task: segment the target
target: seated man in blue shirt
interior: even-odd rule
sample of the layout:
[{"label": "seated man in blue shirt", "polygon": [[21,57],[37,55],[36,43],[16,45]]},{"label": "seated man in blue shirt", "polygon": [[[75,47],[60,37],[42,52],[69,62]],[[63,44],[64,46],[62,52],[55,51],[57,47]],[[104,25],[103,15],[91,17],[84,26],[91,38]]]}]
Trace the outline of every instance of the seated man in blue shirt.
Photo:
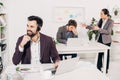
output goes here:
[{"label": "seated man in blue shirt", "polygon": [[[78,38],[78,34],[76,29],[77,25],[77,22],[76,21],[71,19],[72,20],[69,20],[67,24],[59,28],[57,34],[57,41],[60,43],[66,44],[67,43],[67,39],[70,38]],[[72,55],[72,58],[77,56],[77,54],[61,54],[59,55],[61,59],[61,61],[63,56],[67,56]]]}]

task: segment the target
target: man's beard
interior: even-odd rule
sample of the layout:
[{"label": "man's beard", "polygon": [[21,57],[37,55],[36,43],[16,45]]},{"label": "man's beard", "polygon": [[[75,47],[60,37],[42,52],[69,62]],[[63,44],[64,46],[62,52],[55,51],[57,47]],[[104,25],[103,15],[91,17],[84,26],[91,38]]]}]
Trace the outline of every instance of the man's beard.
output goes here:
[{"label": "man's beard", "polygon": [[[29,38],[33,38],[37,33],[38,32],[34,33],[30,30],[28,30],[27,31],[27,35],[31,37]],[[28,31],[32,32],[30,33],[32,34],[28,33]]]}]

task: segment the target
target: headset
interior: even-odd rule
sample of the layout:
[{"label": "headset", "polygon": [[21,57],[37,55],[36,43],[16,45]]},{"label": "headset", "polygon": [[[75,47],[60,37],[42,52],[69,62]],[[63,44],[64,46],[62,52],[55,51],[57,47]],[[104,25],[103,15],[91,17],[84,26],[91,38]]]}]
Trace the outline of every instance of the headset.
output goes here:
[{"label": "headset", "polygon": [[41,30],[41,26],[38,26],[37,29],[37,31],[40,31]]},{"label": "headset", "polygon": [[39,25],[37,28],[37,31],[40,31],[41,29],[41,27]]},{"label": "headset", "polygon": [[35,20],[36,21],[38,25],[36,31],[40,31],[42,26],[43,22],[41,18],[37,16],[32,16],[34,15],[28,17],[28,21],[32,21]]}]

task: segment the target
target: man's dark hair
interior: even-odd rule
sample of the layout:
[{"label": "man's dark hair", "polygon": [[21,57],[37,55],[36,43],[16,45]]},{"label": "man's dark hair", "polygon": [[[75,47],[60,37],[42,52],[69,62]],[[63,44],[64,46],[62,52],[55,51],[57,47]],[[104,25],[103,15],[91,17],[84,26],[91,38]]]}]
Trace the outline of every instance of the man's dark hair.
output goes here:
[{"label": "man's dark hair", "polygon": [[108,16],[110,16],[108,9],[104,8],[103,10],[102,8],[103,13]]},{"label": "man's dark hair", "polygon": [[72,26],[70,25],[77,27],[77,22],[74,20],[70,19],[68,22],[67,26]]},{"label": "man's dark hair", "polygon": [[43,21],[40,17],[36,16],[29,16],[28,19],[28,21],[33,21],[34,19],[37,23],[39,27],[42,27],[43,23]]}]

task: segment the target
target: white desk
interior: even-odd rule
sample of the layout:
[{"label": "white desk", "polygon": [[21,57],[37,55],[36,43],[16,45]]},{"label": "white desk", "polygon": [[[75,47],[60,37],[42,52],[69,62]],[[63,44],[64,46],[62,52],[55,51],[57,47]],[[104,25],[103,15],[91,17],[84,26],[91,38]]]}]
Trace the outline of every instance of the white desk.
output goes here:
[{"label": "white desk", "polygon": [[[23,65],[16,65],[18,66],[13,65],[7,66],[5,70],[3,72],[1,76],[2,78],[2,80],[47,80],[51,78],[51,74],[52,75],[50,70],[44,71],[47,69],[54,68],[54,65],[52,64],[42,64],[38,65],[40,64],[36,65],[25,64]],[[16,68],[19,67],[19,69],[20,67],[20,71],[16,71]],[[30,70],[26,71],[25,69],[28,69]],[[22,70],[21,69],[23,68],[25,70]]]},{"label": "white desk", "polygon": [[62,44],[57,44],[56,47],[60,55],[61,54],[67,53],[65,54],[75,53],[79,54],[83,53],[81,54],[86,53],[90,53],[88,54],[93,53],[99,54],[97,53],[101,52],[104,52],[104,60],[103,69],[103,73],[106,74],[106,70],[107,56],[107,50],[111,48],[107,46],[96,42],[92,43],[93,42],[89,42],[89,43],[77,46],[69,46]]},{"label": "white desk", "polygon": [[[73,70],[69,72],[68,72],[58,75],[50,76],[48,79],[48,75],[46,79],[42,77],[40,76],[42,76],[41,72],[40,72],[36,72],[36,70],[32,70],[33,72],[26,73],[28,72],[22,73],[23,76],[24,74],[23,78],[24,76],[23,80],[110,80],[106,77],[107,76],[103,74],[97,69],[96,69],[95,65],[94,65],[89,62],[80,61],[76,63],[77,65],[77,67]],[[17,66],[15,66],[11,65],[13,66],[8,66],[2,75],[3,76],[2,80],[13,80],[13,77],[15,74],[14,70],[15,71]],[[44,69],[51,68],[53,67],[53,64],[42,64],[42,65]],[[23,68],[27,67],[27,68],[32,66],[30,65],[21,65],[18,67],[25,67]],[[38,68],[41,68],[41,66],[37,65],[38,66],[33,66],[37,68],[37,70],[38,71],[40,70]],[[21,79],[17,79],[15,80],[19,80]],[[9,78],[7,77],[8,75],[9,77]],[[44,77],[46,77],[45,75]]]},{"label": "white desk", "polygon": [[[41,73],[39,72],[28,73],[24,73],[25,77],[27,76],[25,75],[30,75],[26,77],[28,78],[24,78],[24,80],[110,80],[106,77],[107,76],[103,74],[97,69],[96,69],[95,65],[94,65],[89,62],[88,62],[81,61],[77,63],[77,67],[73,70],[69,72],[68,72],[58,75],[51,76],[49,79],[44,79],[41,77]],[[7,76],[10,75],[14,75],[14,72],[16,68],[16,66],[8,66],[4,72],[5,72]],[[49,64],[45,65],[47,64],[43,65],[45,64],[42,65],[44,68],[45,69],[53,67],[53,65]],[[19,66],[22,67],[28,67],[30,66],[31,68],[31,65],[26,65],[28,66],[24,65]],[[11,80],[13,79],[5,79],[5,73],[4,75],[4,79],[2,77],[2,80]],[[40,65],[36,66],[36,67],[40,67],[38,66]],[[19,80],[18,78],[17,80]]]}]

